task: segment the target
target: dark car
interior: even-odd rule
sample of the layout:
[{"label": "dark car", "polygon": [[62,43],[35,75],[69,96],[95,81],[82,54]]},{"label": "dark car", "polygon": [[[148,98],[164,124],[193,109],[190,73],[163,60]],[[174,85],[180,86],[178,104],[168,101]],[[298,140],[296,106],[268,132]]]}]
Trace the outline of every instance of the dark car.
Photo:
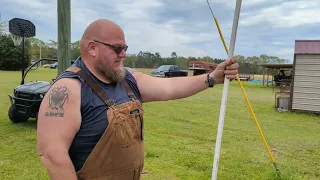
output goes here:
[{"label": "dark car", "polygon": [[56,62],[50,65],[51,70],[52,69],[54,69],[58,68],[58,62]]},{"label": "dark car", "polygon": [[162,65],[158,68],[153,70],[152,69],[151,76],[158,77],[173,77],[188,76],[188,70],[181,70],[178,66],[174,65]]}]

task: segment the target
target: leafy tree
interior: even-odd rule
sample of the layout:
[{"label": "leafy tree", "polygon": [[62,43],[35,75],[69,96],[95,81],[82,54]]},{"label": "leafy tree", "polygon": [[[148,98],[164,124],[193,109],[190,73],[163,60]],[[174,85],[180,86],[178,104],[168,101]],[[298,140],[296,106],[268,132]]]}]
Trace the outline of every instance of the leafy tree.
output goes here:
[{"label": "leafy tree", "polygon": [[3,70],[22,70],[22,67],[27,68],[30,64],[30,59],[29,50],[30,46],[28,42],[25,42],[25,52],[23,57],[22,54],[22,50],[21,46],[19,46],[15,47],[13,42],[12,39],[8,36],[3,35],[1,36],[0,37],[0,69]]},{"label": "leafy tree", "polygon": [[78,41],[71,43],[71,59],[74,60],[80,56],[80,42],[78,39]]}]

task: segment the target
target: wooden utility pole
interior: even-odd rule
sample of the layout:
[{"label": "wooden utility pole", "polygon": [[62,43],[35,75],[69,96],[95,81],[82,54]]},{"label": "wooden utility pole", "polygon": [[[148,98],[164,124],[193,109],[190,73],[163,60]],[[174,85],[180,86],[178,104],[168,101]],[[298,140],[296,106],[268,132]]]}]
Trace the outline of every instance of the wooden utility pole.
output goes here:
[{"label": "wooden utility pole", "polygon": [[71,65],[71,13],[70,6],[71,8],[70,0],[57,0],[57,9],[58,19],[57,17],[58,23],[58,69],[58,76]]}]

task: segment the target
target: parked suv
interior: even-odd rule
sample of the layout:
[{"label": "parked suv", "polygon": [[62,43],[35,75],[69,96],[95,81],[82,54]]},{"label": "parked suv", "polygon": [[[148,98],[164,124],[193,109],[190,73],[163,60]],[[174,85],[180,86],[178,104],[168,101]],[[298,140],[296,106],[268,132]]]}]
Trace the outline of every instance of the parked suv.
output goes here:
[{"label": "parked suv", "polygon": [[188,70],[181,70],[178,66],[174,65],[163,65],[158,68],[153,70],[152,69],[151,76],[160,77],[175,77],[184,76],[188,76]]}]

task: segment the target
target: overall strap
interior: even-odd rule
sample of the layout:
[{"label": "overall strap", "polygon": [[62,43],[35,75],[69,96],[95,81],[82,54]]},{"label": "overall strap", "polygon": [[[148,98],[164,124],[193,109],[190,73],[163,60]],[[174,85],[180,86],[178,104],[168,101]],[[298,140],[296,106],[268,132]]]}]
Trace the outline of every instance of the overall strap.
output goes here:
[{"label": "overall strap", "polygon": [[108,94],[96,83],[85,73],[80,69],[81,68],[71,66],[66,70],[64,71],[69,71],[73,72],[77,74],[83,79],[85,80],[85,81],[89,86],[98,96],[105,104],[109,107],[115,104],[115,101],[113,99],[109,98]]},{"label": "overall strap", "polygon": [[131,87],[129,85],[126,79],[122,81],[123,84],[126,91],[128,95],[131,99],[132,100],[136,100],[137,98],[133,92]]}]

